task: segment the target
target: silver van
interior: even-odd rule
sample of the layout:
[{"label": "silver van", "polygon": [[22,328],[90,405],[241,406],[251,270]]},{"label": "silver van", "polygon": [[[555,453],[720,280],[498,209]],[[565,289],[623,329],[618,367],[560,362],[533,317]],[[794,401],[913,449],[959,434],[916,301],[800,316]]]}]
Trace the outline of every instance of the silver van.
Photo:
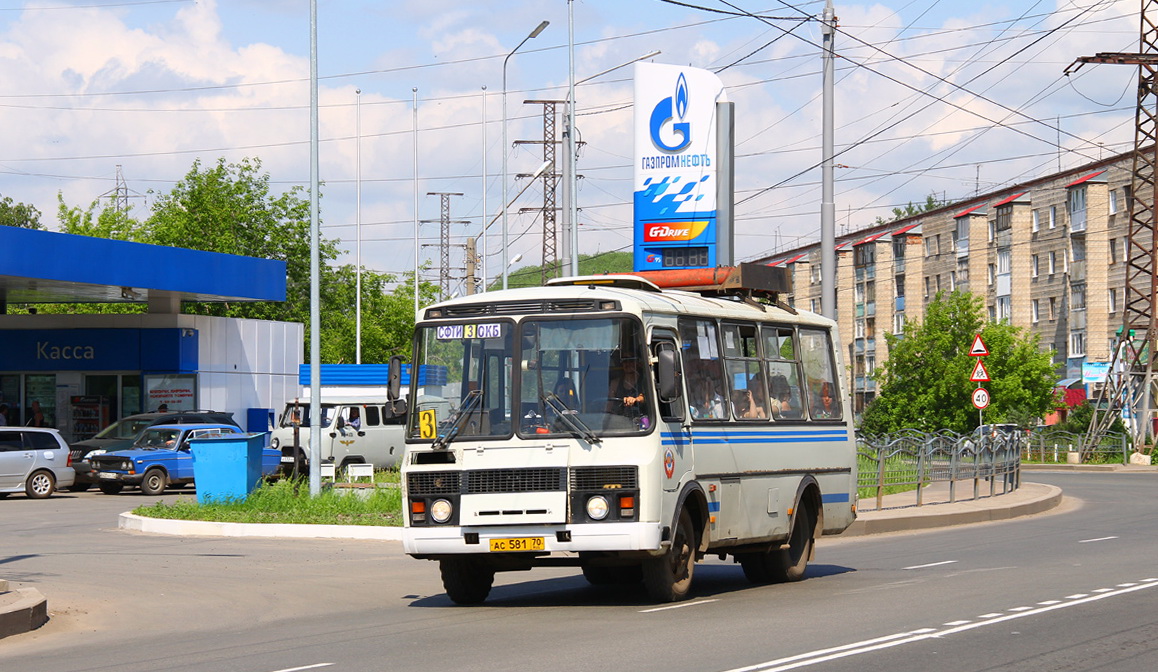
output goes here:
[{"label": "silver van", "polygon": [[[340,470],[351,464],[365,463],[373,465],[375,469],[385,469],[395,466],[404,452],[404,435],[406,416],[406,402],[402,400],[391,403],[382,399],[339,397],[322,400],[321,405],[321,457],[323,463],[331,463]],[[307,401],[296,404],[288,403],[271,437],[270,446],[282,452],[282,473],[292,473],[296,466],[299,473],[306,473],[311,429],[310,407]]]},{"label": "silver van", "polygon": [[72,486],[76,475],[72,466],[69,447],[56,428],[13,427],[0,427],[0,500],[13,492],[25,492],[29,498],[47,498],[58,488]]}]

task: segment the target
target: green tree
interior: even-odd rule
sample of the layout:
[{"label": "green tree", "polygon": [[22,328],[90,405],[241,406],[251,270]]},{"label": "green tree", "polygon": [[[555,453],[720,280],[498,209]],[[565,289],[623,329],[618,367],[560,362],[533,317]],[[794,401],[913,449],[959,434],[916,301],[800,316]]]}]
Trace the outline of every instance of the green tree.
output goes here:
[{"label": "green tree", "polygon": [[[628,252],[607,252],[588,255],[579,255],[579,275],[616,274],[631,273],[633,265],[633,255]],[[542,273],[542,265],[530,265],[511,270],[508,274],[508,288],[536,287],[541,285]],[[502,288],[501,274],[499,278],[488,287],[489,292]]]},{"label": "green tree", "polygon": [[924,321],[917,325],[907,325],[902,336],[887,335],[889,358],[873,376],[880,386],[879,394],[865,409],[860,429],[867,434],[889,433],[906,428],[926,430],[947,429],[957,432],[969,432],[978,425],[978,411],[972,406],[971,395],[977,384],[969,381],[978,358],[968,355],[974,336],[980,332],[990,354],[984,358],[984,365],[991,380],[983,384],[990,393],[991,403],[983,413],[986,424],[1023,420],[1025,416],[1041,417],[1055,406],[1056,367],[1052,362],[1050,352],[1040,352],[1037,336],[1025,336],[1021,330],[1006,323],[984,323],[982,318],[983,302],[981,298],[965,292],[955,292],[947,296],[942,292],[927,306]]},{"label": "green tree", "polygon": [[141,242],[146,235],[142,224],[125,212],[118,211],[110,205],[100,207],[97,201],[92,202],[87,209],[83,210],[78,207],[69,207],[64,201],[62,195],[58,194],[58,218],[61,232],[78,235],[136,242]]},{"label": "green tree", "polygon": [[952,204],[944,199],[938,199],[934,193],[927,196],[925,203],[921,204],[916,204],[909,202],[904,208],[896,207],[892,209],[893,217],[887,220],[881,217],[877,218],[874,225],[880,225],[932,211]]},{"label": "green tree", "polygon": [[5,196],[0,201],[0,225],[41,230],[45,228],[40,221],[41,214],[38,209],[31,205],[15,202],[9,197]]}]

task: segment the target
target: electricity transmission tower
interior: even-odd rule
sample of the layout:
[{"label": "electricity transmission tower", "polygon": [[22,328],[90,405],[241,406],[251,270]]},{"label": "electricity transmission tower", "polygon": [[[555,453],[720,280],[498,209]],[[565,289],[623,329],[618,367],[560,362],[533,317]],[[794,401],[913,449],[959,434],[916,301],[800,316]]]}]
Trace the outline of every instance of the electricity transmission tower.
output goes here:
[{"label": "electricity transmission tower", "polygon": [[1155,261],[1158,256],[1158,239],[1155,235],[1158,201],[1158,183],[1155,176],[1158,163],[1158,28],[1158,0],[1141,0],[1140,23],[1140,53],[1099,53],[1091,57],[1081,57],[1065,71],[1067,75],[1087,63],[1138,65],[1138,79],[1135,136],[1132,174],[1125,288],[1124,323],[1116,339],[1109,372],[1101,394],[1095,400],[1095,416],[1087,433],[1086,446],[1095,446],[1124,410],[1133,421],[1134,449],[1143,452],[1148,439],[1154,438],[1155,384],[1158,378],[1158,280]]},{"label": "electricity transmission tower", "polygon": [[558,276],[556,191],[560,175],[554,169],[556,157],[556,146],[559,142],[556,138],[556,106],[567,102],[560,100],[524,100],[525,104],[543,104],[543,139],[539,141],[519,141],[515,144],[543,144],[543,161],[551,163],[552,168],[542,174],[544,202],[542,207],[543,227],[541,280],[544,285],[547,279]]},{"label": "electricity transmission tower", "polygon": [[440,220],[421,220],[421,223],[432,223],[436,222],[440,224],[440,236],[438,245],[440,252],[440,279],[439,284],[442,300],[448,299],[450,292],[451,269],[450,262],[450,224],[470,224],[469,220],[450,220],[450,197],[455,196],[462,196],[462,193],[442,192],[428,192],[428,196],[436,195],[440,197]]}]

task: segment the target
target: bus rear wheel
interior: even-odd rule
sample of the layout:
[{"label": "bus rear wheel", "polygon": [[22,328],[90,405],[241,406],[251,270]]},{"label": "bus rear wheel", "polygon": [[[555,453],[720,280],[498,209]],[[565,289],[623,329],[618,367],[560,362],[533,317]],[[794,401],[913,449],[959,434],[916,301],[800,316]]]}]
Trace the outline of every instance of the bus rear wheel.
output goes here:
[{"label": "bus rear wheel", "polygon": [[469,557],[440,559],[440,571],[445,591],[452,601],[460,605],[473,605],[483,603],[488,596],[493,584],[495,572],[478,561]]},{"label": "bus rear wheel", "polygon": [[806,506],[797,513],[787,545],[774,544],[763,552],[739,554],[737,558],[747,578],[753,583],[761,584],[770,583],[795,582],[803,579],[814,541],[814,515]]},{"label": "bus rear wheel", "polygon": [[667,552],[662,557],[646,559],[642,566],[643,583],[648,594],[652,599],[662,602],[673,602],[686,599],[689,593],[694,571],[698,541],[695,527],[688,512],[685,508],[680,513],[671,543]]}]

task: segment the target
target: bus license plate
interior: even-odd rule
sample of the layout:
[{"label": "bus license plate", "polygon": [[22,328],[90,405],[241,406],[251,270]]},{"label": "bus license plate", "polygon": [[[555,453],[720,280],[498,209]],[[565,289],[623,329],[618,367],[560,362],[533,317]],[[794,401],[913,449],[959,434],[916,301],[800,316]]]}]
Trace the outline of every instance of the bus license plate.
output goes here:
[{"label": "bus license plate", "polygon": [[489,540],[489,548],[491,552],[535,551],[541,551],[545,550],[545,543],[543,537],[531,537],[527,538],[498,538]]}]

